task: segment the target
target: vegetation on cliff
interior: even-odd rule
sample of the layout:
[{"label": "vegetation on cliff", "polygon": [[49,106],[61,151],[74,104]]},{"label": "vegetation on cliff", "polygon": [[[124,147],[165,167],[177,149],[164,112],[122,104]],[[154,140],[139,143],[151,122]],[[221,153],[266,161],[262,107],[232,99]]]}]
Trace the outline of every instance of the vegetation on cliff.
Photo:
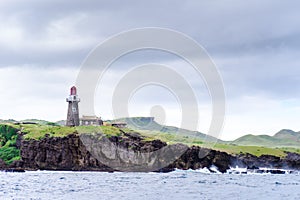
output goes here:
[{"label": "vegetation on cliff", "polygon": [[84,126],[72,127],[47,125],[35,124],[21,124],[19,125],[14,125],[14,127],[20,130],[21,130],[24,135],[23,137],[26,141],[27,140],[33,139],[38,140],[42,139],[46,137],[64,137],[68,135],[73,133],[77,134],[86,133],[102,133],[108,136],[116,135],[116,136],[121,134],[120,129],[114,127],[108,126]]},{"label": "vegetation on cliff", "polygon": [[[254,141],[255,141],[257,145],[248,142],[247,136],[245,136],[240,143],[238,140],[230,142],[221,141],[196,131],[191,131],[169,126],[163,126],[155,122],[153,118],[145,117],[139,117],[137,118],[127,118],[116,120],[114,121],[122,121],[128,123],[128,128],[124,129],[120,129],[110,126],[89,126],[69,127],[61,126],[56,123],[40,120],[23,120],[26,122],[33,122],[37,124],[17,123],[13,120],[7,121],[2,121],[0,137],[0,158],[7,163],[20,159],[19,150],[16,144],[18,135],[17,133],[19,129],[22,133],[23,139],[28,140],[40,140],[44,138],[63,137],[73,134],[90,133],[102,133],[109,137],[114,136],[122,136],[126,135],[126,132],[134,132],[142,137],[143,141],[147,141],[160,140],[169,144],[181,143],[190,146],[197,146],[214,149],[236,155],[248,153],[256,156],[267,155],[272,155],[282,157],[286,156],[288,152],[300,153],[300,145],[297,147],[299,143],[300,133],[285,130],[280,132],[275,135],[276,141],[283,140],[294,140],[296,146],[273,146],[269,139],[271,136],[266,137],[268,138],[257,136]],[[262,139],[260,138],[268,139],[266,143],[265,140],[258,140],[263,142],[261,143],[257,142],[257,139]],[[246,137],[247,141],[244,140]]]},{"label": "vegetation on cliff", "polygon": [[278,147],[285,147],[300,148],[300,134],[299,132],[295,132],[291,130],[283,129],[277,133],[273,136],[265,135],[251,135],[251,134],[243,136],[233,141],[232,142],[232,143],[241,145],[250,146],[257,146]]},{"label": "vegetation on cliff", "polygon": [[16,143],[18,135],[17,132],[18,130],[15,128],[11,126],[3,124],[0,124],[0,158],[8,164],[12,163],[15,160],[19,160],[20,158],[20,150],[17,148]]}]

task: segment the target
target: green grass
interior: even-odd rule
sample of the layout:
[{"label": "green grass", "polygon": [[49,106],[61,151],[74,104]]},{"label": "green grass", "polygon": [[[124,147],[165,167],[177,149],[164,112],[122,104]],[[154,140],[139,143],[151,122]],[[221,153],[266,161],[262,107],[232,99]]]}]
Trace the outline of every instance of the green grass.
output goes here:
[{"label": "green grass", "polygon": [[20,150],[15,147],[3,147],[1,148],[0,149],[0,157],[5,163],[10,164],[15,160],[20,160]]},{"label": "green grass", "polygon": [[280,149],[286,152],[291,152],[300,154],[300,149],[298,148],[285,147],[281,147]]},{"label": "green grass", "polygon": [[15,128],[11,126],[4,124],[0,124],[0,158],[5,162],[8,164],[10,164],[15,160],[19,160],[20,158],[20,151],[16,146],[16,142],[18,134],[17,133],[18,130]]},{"label": "green grass", "polygon": [[120,130],[117,128],[110,126],[80,126],[76,127],[56,126],[47,125],[33,124],[22,124],[20,125],[15,125],[14,124],[15,128],[21,129],[24,134],[24,139],[27,140],[31,139],[38,140],[45,138],[47,134],[49,138],[50,137],[64,137],[68,135],[73,133],[77,134],[88,133],[102,133],[108,136],[114,136],[112,135],[120,136],[121,134]]},{"label": "green grass", "polygon": [[256,146],[277,147],[285,147],[300,148],[300,135],[299,133],[288,130],[282,130],[273,136],[265,135],[246,135],[239,138],[229,143],[246,146]]},{"label": "green grass", "polygon": [[76,129],[74,127],[56,126],[47,125],[33,124],[24,124],[20,125],[16,125],[25,135],[24,134],[24,139],[27,140],[32,139],[39,140],[46,137],[47,133],[49,137],[64,137],[72,133],[76,133]]},{"label": "green grass", "polygon": [[159,132],[155,131],[139,130],[138,131],[140,134],[141,132],[141,135],[145,136],[145,138],[144,140],[148,141],[156,139],[166,142],[167,144],[171,144],[180,143],[185,144],[189,146],[194,145],[199,145],[204,143],[203,141],[194,136],[190,136],[174,133],[176,134],[171,133]]},{"label": "green grass", "polygon": [[[230,154],[235,154],[235,155],[244,153],[242,154],[248,153],[256,156],[267,155],[272,155],[282,157],[286,156],[286,154],[284,150],[283,149],[275,148],[264,147],[254,146],[240,146],[236,145],[220,144],[217,143],[212,147],[213,149],[222,151],[226,152]],[[203,145],[204,147],[210,145]]]},{"label": "green grass", "polygon": [[121,136],[122,133],[121,133],[120,129],[116,128],[117,127],[107,126],[78,126],[77,128],[76,126],[76,131],[80,134],[85,133],[89,134],[90,133],[102,133],[106,135],[107,136]]}]

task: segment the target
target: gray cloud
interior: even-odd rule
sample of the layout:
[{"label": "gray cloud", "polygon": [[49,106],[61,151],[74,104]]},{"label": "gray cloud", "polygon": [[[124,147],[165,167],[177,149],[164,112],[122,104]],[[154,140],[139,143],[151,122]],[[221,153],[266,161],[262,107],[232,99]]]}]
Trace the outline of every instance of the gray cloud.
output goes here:
[{"label": "gray cloud", "polygon": [[[219,68],[224,80],[227,98],[235,100],[247,96],[261,96],[279,101],[289,99],[300,99],[300,87],[299,83],[300,65],[299,59],[300,55],[300,1],[283,1],[278,0],[254,1],[247,2],[231,0],[225,1],[189,1],[185,2],[177,0],[159,1],[107,1],[88,1],[74,0],[70,1],[48,0],[43,1],[35,0],[0,1],[0,69],[8,68],[12,66],[25,68],[33,72],[37,68],[44,68],[48,71],[66,68],[78,70],[83,60],[94,47],[108,37],[128,29],[144,27],[161,27],[173,29],[187,34],[205,47]],[[180,63],[178,58],[161,53],[139,52],[132,56],[122,58],[116,63],[121,65],[114,70],[123,70],[122,67],[145,63],[153,61],[157,63]],[[202,90],[204,84],[196,84],[194,88]],[[57,78],[53,77],[53,80],[60,80],[62,86],[64,82],[62,77]],[[198,82],[197,78],[191,76],[191,82]],[[25,86],[35,88],[31,83]],[[179,65],[174,65],[176,69]]]}]

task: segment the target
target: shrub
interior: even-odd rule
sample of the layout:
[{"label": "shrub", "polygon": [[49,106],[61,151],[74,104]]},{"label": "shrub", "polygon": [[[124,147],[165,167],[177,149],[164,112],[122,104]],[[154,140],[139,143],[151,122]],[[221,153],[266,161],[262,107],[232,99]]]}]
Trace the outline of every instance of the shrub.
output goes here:
[{"label": "shrub", "polygon": [[15,160],[19,160],[20,158],[20,150],[16,148],[16,143],[18,135],[17,133],[18,131],[17,129],[11,126],[4,124],[0,124],[0,158],[5,162],[8,164],[12,163]]}]

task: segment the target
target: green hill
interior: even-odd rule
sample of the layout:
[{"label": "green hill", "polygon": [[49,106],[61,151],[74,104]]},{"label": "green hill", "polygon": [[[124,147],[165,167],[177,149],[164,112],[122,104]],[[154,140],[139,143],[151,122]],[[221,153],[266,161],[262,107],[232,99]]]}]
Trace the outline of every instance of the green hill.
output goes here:
[{"label": "green hill", "polygon": [[4,124],[7,123],[13,124],[14,123],[34,123],[42,125],[59,125],[59,124],[52,122],[44,120],[36,119],[27,119],[18,121],[13,119],[10,119],[6,120],[0,119],[0,123]]},{"label": "green hill", "polygon": [[299,132],[295,132],[291,130],[285,129],[284,129],[280,131],[274,135],[274,138],[282,139],[287,140],[292,140],[300,143],[300,134]]},{"label": "green hill", "polygon": [[45,120],[33,119],[26,119],[24,120],[19,121],[22,122],[29,122],[43,125],[47,125],[48,123],[52,123],[50,122]]},{"label": "green hill", "polygon": [[0,123],[13,123],[18,122],[16,120],[12,119],[5,120],[1,119],[0,118]]},{"label": "green hill", "polygon": [[239,138],[229,143],[240,145],[249,146],[255,146],[276,147],[287,147],[300,148],[300,133],[285,129],[280,131],[273,136],[263,135],[246,135]]}]

